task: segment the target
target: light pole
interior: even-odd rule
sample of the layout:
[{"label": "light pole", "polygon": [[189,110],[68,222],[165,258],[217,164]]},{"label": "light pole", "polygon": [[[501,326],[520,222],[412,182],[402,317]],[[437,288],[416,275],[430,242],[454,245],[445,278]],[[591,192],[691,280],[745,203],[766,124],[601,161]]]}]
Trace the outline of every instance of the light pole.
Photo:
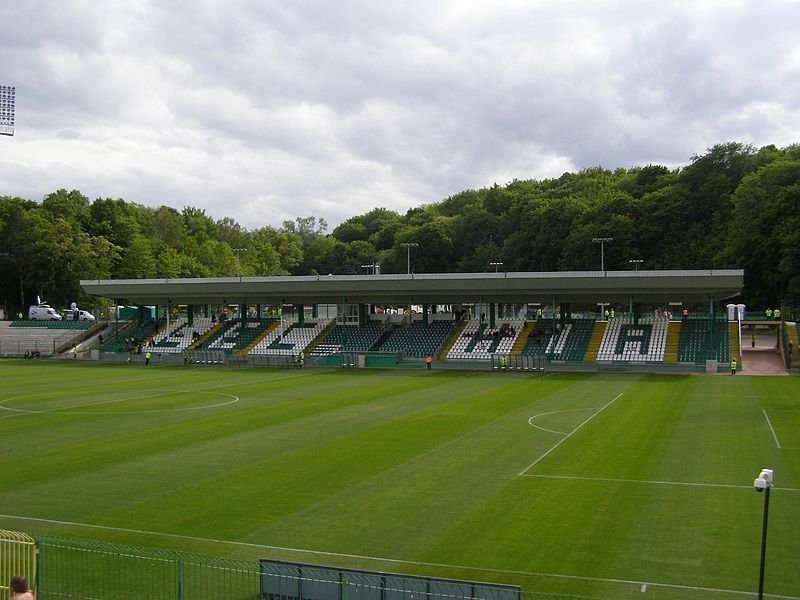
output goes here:
[{"label": "light pole", "polygon": [[489,266],[493,266],[495,267],[495,271],[496,273],[498,272],[498,268],[499,266],[503,266],[505,264],[502,262],[491,262],[490,261]]},{"label": "light pole", "polygon": [[248,250],[245,248],[232,248],[232,252],[234,252],[236,256],[237,262],[237,276],[241,282],[240,261],[240,253],[245,252]]},{"label": "light pole", "polygon": [[605,272],[604,263],[604,243],[608,243],[613,241],[613,237],[596,237],[592,239],[592,243],[601,243],[601,271]]},{"label": "light pole", "polygon": [[634,265],[635,267],[635,271],[638,271],[639,265],[643,263],[643,259],[631,259],[627,262]]},{"label": "light pole", "polygon": [[764,468],[759,475],[754,481],[754,487],[756,491],[765,493],[761,545],[759,578],[758,597],[759,600],[763,600],[763,590],[765,563],[766,542],[768,518],[769,500],[770,489],[773,487],[773,477],[774,473],[772,469]]},{"label": "light pole", "polygon": [[410,251],[412,247],[419,247],[419,243],[401,243],[399,247],[403,247],[407,249],[407,274],[410,274]]}]

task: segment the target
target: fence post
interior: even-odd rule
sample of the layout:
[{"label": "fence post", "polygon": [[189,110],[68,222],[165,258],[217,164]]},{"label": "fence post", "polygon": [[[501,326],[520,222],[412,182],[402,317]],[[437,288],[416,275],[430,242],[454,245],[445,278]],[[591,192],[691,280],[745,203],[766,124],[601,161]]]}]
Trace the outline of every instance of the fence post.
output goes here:
[{"label": "fence post", "polygon": [[36,540],[35,545],[35,573],[33,585],[33,588],[38,594],[40,589],[41,567],[40,548],[40,544],[39,540]]},{"label": "fence post", "polygon": [[183,565],[182,560],[178,560],[177,563],[177,597],[176,595],[177,600],[182,600],[183,594]]}]

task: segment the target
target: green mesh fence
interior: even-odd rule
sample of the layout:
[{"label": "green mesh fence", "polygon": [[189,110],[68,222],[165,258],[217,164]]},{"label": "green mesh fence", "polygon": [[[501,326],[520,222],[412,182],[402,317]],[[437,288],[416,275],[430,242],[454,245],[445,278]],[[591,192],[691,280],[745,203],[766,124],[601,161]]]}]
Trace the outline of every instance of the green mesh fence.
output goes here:
[{"label": "green mesh fence", "polygon": [[513,586],[385,573],[362,571],[268,560],[239,560],[171,550],[149,548],[48,535],[33,535],[38,552],[38,564],[35,589],[37,599],[129,600],[217,600],[221,599],[264,600],[590,600],[575,596],[522,591]]},{"label": "green mesh fence", "polygon": [[85,540],[78,540],[46,535],[34,535],[40,552],[37,591],[38,600],[53,598],[94,599],[146,599],[159,600],[239,598],[243,599],[261,599],[259,566],[256,561],[228,559],[169,550],[161,550]]}]

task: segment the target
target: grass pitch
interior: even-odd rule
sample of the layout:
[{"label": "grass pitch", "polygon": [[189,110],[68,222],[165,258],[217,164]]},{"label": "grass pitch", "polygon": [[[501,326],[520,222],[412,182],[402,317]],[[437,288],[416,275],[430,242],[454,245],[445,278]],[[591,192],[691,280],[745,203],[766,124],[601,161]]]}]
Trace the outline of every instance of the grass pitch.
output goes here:
[{"label": "grass pitch", "polygon": [[800,396],[797,378],[556,374],[544,376],[470,372],[214,369],[100,365],[35,361],[2,361],[0,367],[0,468],[6,481],[0,492],[0,528],[50,533],[246,558],[264,557],[371,569],[520,584],[526,589],[605,598],[699,599],[748,597],[757,587],[763,500],[750,485],[762,467],[775,468],[776,486],[771,495],[765,590],[776,597],[800,598]]}]

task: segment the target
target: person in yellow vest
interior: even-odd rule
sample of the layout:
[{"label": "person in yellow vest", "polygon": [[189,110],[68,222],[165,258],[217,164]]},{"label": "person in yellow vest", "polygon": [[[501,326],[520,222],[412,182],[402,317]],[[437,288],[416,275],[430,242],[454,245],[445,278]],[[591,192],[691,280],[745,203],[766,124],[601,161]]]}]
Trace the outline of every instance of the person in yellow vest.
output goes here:
[{"label": "person in yellow vest", "polygon": [[151,354],[148,350],[145,354],[145,362],[146,366],[150,364],[149,363],[151,356]]},{"label": "person in yellow vest", "polygon": [[775,320],[780,320],[780,318],[781,312],[779,308],[776,308],[773,312],[773,316]]},{"label": "person in yellow vest", "polygon": [[731,375],[735,375],[736,374],[737,366],[737,362],[735,358],[731,358],[730,365],[731,371]]},{"label": "person in yellow vest", "polygon": [[605,309],[604,314],[605,319],[608,320],[610,315],[609,310],[607,309]]},{"label": "person in yellow vest", "polygon": [[537,308],[536,314],[537,320],[541,320],[542,318],[542,311],[541,307],[539,308]]},{"label": "person in yellow vest", "polygon": [[765,311],[766,320],[767,319],[772,319],[772,310],[771,308],[767,308]]},{"label": "person in yellow vest", "polygon": [[610,318],[613,320],[615,317],[615,312],[614,308],[611,308],[610,313]]}]

